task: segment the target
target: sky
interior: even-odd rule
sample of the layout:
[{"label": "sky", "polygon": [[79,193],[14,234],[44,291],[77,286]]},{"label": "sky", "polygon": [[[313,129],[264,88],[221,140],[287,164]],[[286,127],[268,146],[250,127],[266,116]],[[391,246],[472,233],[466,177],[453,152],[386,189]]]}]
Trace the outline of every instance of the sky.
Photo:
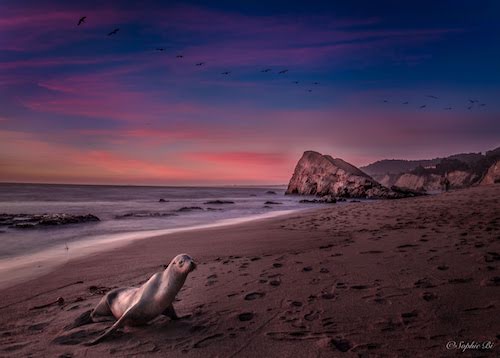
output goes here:
[{"label": "sky", "polygon": [[500,146],[500,2],[496,1],[229,1],[46,1],[0,0],[0,182],[23,182],[172,185],[238,185],[287,184],[298,159],[305,150],[315,150],[360,166],[385,158],[420,159],[437,157],[463,152],[482,152]]}]

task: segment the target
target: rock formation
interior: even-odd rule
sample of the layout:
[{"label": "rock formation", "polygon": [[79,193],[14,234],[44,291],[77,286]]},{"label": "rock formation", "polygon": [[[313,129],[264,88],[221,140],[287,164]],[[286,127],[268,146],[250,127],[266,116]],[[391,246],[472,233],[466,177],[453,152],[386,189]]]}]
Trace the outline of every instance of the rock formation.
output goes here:
[{"label": "rock formation", "polygon": [[354,166],[341,159],[335,158],[312,151],[306,151],[297,164],[294,172],[287,189],[286,194],[316,195],[319,196],[331,195],[337,197],[364,198],[399,198],[408,196],[409,194],[393,191],[383,186],[366,174]]},{"label": "rock formation", "polygon": [[500,183],[500,159],[499,159],[491,165],[485,175],[482,179],[480,183],[482,185],[486,185],[491,184]]},{"label": "rock formation", "polygon": [[[445,158],[439,158],[428,160],[409,161],[403,160],[385,160],[379,161],[362,168],[362,169],[370,174],[373,178],[386,187],[397,187],[422,192],[435,192],[442,191],[444,187],[442,182],[447,178],[450,189],[457,189],[464,188],[479,184],[487,183],[491,183],[495,181],[494,166],[500,158],[500,147],[482,154],[480,153],[465,153],[453,155]],[[491,170],[490,174],[487,173]]]}]

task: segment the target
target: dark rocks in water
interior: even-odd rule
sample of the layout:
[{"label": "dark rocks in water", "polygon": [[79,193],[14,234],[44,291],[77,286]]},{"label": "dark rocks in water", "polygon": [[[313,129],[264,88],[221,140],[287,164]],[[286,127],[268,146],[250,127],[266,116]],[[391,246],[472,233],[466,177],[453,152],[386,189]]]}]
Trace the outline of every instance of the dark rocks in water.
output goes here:
[{"label": "dark rocks in water", "polygon": [[156,217],[163,217],[176,216],[176,214],[169,212],[131,212],[122,215],[118,215],[114,217],[117,219],[132,218],[137,218]]},{"label": "dark rocks in water", "polygon": [[234,201],[224,200],[211,200],[213,201],[208,201],[203,204],[207,205],[214,204],[216,205],[225,204],[232,204],[236,203]]},{"label": "dark rocks in water", "polygon": [[210,211],[223,211],[223,209],[219,208],[213,208],[209,207],[205,210]]},{"label": "dark rocks in water", "polygon": [[169,202],[169,200],[166,200],[162,198],[161,199],[160,197],[159,202],[164,203]]},{"label": "dark rocks in water", "polygon": [[345,199],[341,200],[329,195],[327,195],[317,199],[304,199],[299,201],[299,203],[312,203],[329,204],[333,204],[337,202],[338,201],[345,201]]},{"label": "dark rocks in water", "polygon": [[183,207],[177,210],[177,212],[185,212],[198,211],[198,210],[202,211],[203,209],[204,208],[193,206],[191,207]]},{"label": "dark rocks in water", "polygon": [[263,204],[268,205],[277,205],[282,204],[281,202],[267,201]]},{"label": "dark rocks in water", "polygon": [[273,191],[269,190],[270,191],[266,191],[266,194],[272,195],[276,195],[277,193]]},{"label": "dark rocks in water", "polygon": [[12,228],[27,229],[35,228],[41,226],[55,226],[100,221],[99,218],[91,214],[83,215],[61,214],[0,214],[0,226],[7,226]]}]

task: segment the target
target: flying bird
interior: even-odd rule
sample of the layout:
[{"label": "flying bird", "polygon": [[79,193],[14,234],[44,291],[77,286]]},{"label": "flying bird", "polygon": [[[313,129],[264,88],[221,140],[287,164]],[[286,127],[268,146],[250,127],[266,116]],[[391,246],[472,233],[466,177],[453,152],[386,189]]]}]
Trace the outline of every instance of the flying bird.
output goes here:
[{"label": "flying bird", "polygon": [[183,58],[183,55],[177,55],[176,58]]},{"label": "flying bird", "polygon": [[487,106],[485,105],[487,104],[483,103],[479,105],[481,106],[479,107],[482,107]]},{"label": "flying bird", "polygon": [[477,100],[473,100],[469,99],[469,101],[472,105],[473,104],[477,102],[479,101]]},{"label": "flying bird", "polygon": [[317,82],[313,82],[314,85],[319,85],[321,83]]},{"label": "flying bird", "polygon": [[388,103],[388,100],[383,100],[383,103]]},{"label": "flying bird", "polygon": [[410,103],[407,101],[405,102],[401,103],[405,105],[406,105]]},{"label": "flying bird", "polygon": [[230,71],[226,71],[221,73],[221,74],[225,75],[229,75],[230,73]]},{"label": "flying bird", "polygon": [[205,62],[200,62],[195,64],[197,65],[195,66],[201,66],[205,64]]},{"label": "flying bird", "polygon": [[284,69],[286,70],[279,71],[279,74],[284,74],[288,72],[288,69]]},{"label": "flying bird", "polygon": [[426,108],[426,105],[421,105],[419,108],[421,109]]},{"label": "flying bird", "polygon": [[266,73],[271,71],[271,69],[267,68],[268,69],[261,70],[261,72]]},{"label": "flying bird", "polygon": [[109,33],[108,32],[108,36],[111,36],[117,34],[120,29],[118,28],[115,29]]},{"label": "flying bird", "polygon": [[299,81],[294,81],[291,83],[298,84],[299,84]]},{"label": "flying bird", "polygon": [[306,91],[311,92],[312,92],[312,89],[309,89]]},{"label": "flying bird", "polygon": [[467,108],[468,110],[472,110],[473,106],[472,105]]},{"label": "flying bird", "polygon": [[433,95],[427,95],[426,97],[434,99],[439,99],[439,98]]},{"label": "flying bird", "polygon": [[79,26],[84,23],[85,23],[86,16],[84,16],[80,18],[77,25]]},{"label": "flying bird", "polygon": [[161,52],[165,51],[165,48],[156,48],[157,51],[161,51]]},{"label": "flying bird", "polygon": [[446,110],[452,110],[452,107],[448,107],[446,108],[444,109]]}]

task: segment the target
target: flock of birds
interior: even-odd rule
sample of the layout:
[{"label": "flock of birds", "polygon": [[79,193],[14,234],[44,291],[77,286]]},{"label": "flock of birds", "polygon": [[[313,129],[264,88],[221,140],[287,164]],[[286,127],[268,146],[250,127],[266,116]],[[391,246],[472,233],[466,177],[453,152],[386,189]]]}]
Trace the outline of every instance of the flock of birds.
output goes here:
[{"label": "flock of birds", "polygon": [[[467,109],[470,110],[477,108],[485,107],[487,105],[484,103],[479,103],[479,100],[468,99]],[[106,35],[109,36],[114,36],[119,32],[120,28],[115,28]],[[85,23],[87,18],[86,16],[82,16],[79,20],[77,24],[79,26]],[[277,72],[280,76],[285,74],[290,70],[284,69]],[[439,100],[439,97],[432,95],[428,95],[425,97],[435,100]],[[271,68],[265,68],[259,72],[266,73],[272,72]],[[422,110],[426,108],[428,104],[422,104],[417,108]],[[166,49],[162,47],[159,47],[155,50],[163,53]],[[231,71],[225,71],[220,74],[226,76],[231,74]],[[206,64],[205,62],[199,62],[194,64],[196,66],[202,66]],[[177,54],[175,58],[181,59],[185,57],[181,54]],[[449,111],[453,110],[453,107],[445,107],[444,110]],[[295,85],[299,85],[299,81],[294,80],[296,81],[292,81]],[[406,102],[402,102],[403,105],[409,105],[409,101],[404,101]],[[312,82],[313,85],[319,85],[319,82]],[[386,99],[382,101],[385,103],[389,103],[390,102]],[[313,92],[310,88],[305,91],[309,92]]]},{"label": "flock of birds", "polygon": [[[485,107],[487,103],[480,103],[480,101],[476,99],[469,99],[467,105],[467,109],[470,110],[474,109],[476,106],[476,108]],[[434,95],[426,95],[426,97],[435,100],[440,100],[440,98]],[[418,107],[418,109],[425,109],[427,106],[427,104],[423,104]],[[448,111],[453,110],[453,107],[445,107],[444,110]],[[402,102],[403,105],[409,105],[409,101],[404,101],[406,102]],[[389,103],[389,100],[385,99],[384,98],[383,103]]]},{"label": "flock of birds", "polygon": [[[84,16],[79,19],[77,26],[81,26],[81,25],[86,23],[87,16]],[[113,36],[117,34],[120,30],[120,28],[115,28],[106,35],[109,36]],[[290,71],[288,69],[284,69],[277,72],[279,75],[283,75]],[[266,68],[262,70],[259,72],[266,73],[272,72],[272,68]],[[162,47],[157,47],[155,50],[159,52],[164,52],[166,49]],[[220,73],[222,74],[220,75],[224,75],[226,76],[231,74],[231,71],[225,71]],[[196,65],[194,66],[202,66],[206,64],[206,62],[199,62],[194,64]],[[176,55],[176,59],[181,59],[185,57],[183,56],[185,55],[180,54]],[[299,81],[294,80],[296,81],[292,81],[295,85],[299,85]],[[313,85],[318,85],[321,83],[317,82],[312,82]],[[306,89],[307,92],[312,92],[312,89],[308,88],[310,89]]]}]

